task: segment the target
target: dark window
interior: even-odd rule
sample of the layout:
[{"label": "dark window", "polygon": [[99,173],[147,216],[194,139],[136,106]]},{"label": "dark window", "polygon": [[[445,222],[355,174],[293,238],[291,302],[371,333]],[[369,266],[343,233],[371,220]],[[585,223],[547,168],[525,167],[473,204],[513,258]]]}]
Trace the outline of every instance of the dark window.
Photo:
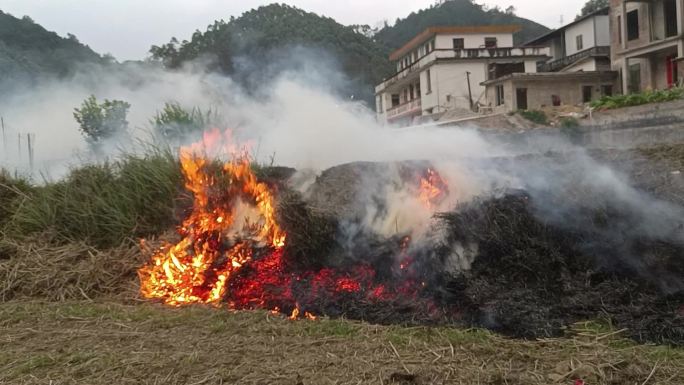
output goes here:
[{"label": "dark window", "polygon": [[611,85],[604,85],[600,88],[602,88],[602,95],[605,96],[613,96],[613,86]]},{"label": "dark window", "polygon": [[504,86],[502,85],[497,85],[496,88],[496,105],[499,106],[504,104]]},{"label": "dark window", "polygon": [[629,65],[629,80],[628,84],[629,88],[629,93],[639,93],[641,90],[641,65],[639,64]]},{"label": "dark window", "polygon": [[408,90],[409,94],[408,100],[412,100],[414,99],[415,91],[414,86],[412,85],[410,85]]},{"label": "dark window", "polygon": [[561,106],[561,100],[560,96],[556,95],[553,95],[551,96],[552,100],[552,105],[558,107],[556,106]]},{"label": "dark window", "polygon": [[456,38],[454,39],[453,40],[453,46],[454,50],[461,50],[465,48],[464,41],[464,39],[462,38]]},{"label": "dark window", "polygon": [[664,0],[663,4],[665,17],[665,31],[666,37],[670,37],[678,35],[677,18],[677,13],[676,0]]},{"label": "dark window", "polygon": [[431,73],[429,69],[426,72],[426,93],[429,94],[432,92],[431,81]]},{"label": "dark window", "polygon": [[576,37],[576,49],[577,51],[581,51],[583,48],[583,35],[579,35],[577,36]]},{"label": "dark window", "polygon": [[591,102],[592,98],[592,94],[593,88],[592,86],[584,86],[582,87],[583,103],[586,103]]},{"label": "dark window", "polygon": [[493,37],[485,37],[485,48],[496,48],[498,43],[497,42],[497,38]]},{"label": "dark window", "polygon": [[399,105],[400,103],[400,95],[398,94],[392,94],[391,99],[392,107],[395,107]]},{"label": "dark window", "polygon": [[629,41],[639,39],[640,34],[639,33],[639,14],[638,9],[627,13],[627,36]]}]

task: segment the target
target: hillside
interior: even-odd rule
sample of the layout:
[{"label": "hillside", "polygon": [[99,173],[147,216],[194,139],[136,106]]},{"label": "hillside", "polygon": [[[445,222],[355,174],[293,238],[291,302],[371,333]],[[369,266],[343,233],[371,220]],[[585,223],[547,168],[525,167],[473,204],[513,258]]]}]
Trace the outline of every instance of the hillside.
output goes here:
[{"label": "hillside", "polygon": [[153,58],[162,60],[168,68],[179,68],[183,63],[197,58],[210,57],[215,68],[232,75],[251,89],[260,84],[264,84],[282,68],[307,68],[313,63],[324,63],[324,67],[341,70],[351,82],[352,86],[341,90],[346,96],[371,102],[373,98],[372,84],[376,84],[392,70],[387,58],[389,51],[358,31],[355,27],[342,25],[330,18],[324,17],[282,4],[271,4],[245,13],[238,18],[231,18],[229,22],[217,21],[204,32],[197,31],[189,41],[178,42],[174,39],[166,45],[152,47],[151,52]]},{"label": "hillside", "polygon": [[398,19],[393,26],[387,26],[379,31],[374,37],[390,49],[399,48],[413,37],[427,28],[433,26],[474,25],[512,24],[520,25],[523,29],[515,35],[515,43],[520,44],[549,31],[546,27],[530,20],[519,17],[512,13],[502,11],[496,8],[489,10],[482,5],[476,4],[469,0],[449,0],[440,5],[435,5],[427,9],[414,13],[403,19]]},{"label": "hillside", "polygon": [[29,17],[17,18],[0,10],[0,81],[4,81],[16,79],[34,79],[45,76],[65,76],[73,72],[78,65],[84,63],[102,63],[104,59],[88,47],[82,44],[72,34],[67,38],[61,37],[55,33],[47,30],[34,22]]}]

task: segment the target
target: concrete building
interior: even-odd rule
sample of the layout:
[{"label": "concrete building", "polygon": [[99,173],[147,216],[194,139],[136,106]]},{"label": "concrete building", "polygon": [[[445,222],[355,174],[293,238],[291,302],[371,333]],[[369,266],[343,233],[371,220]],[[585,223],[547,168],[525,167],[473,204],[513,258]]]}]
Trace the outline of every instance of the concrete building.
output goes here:
[{"label": "concrete building", "polygon": [[591,101],[603,95],[612,95],[617,78],[617,73],[613,71],[576,71],[574,72],[549,72],[513,74],[488,81],[482,83],[486,90],[486,98],[491,103],[490,110],[495,113],[510,112],[521,110],[536,110],[548,107],[557,107],[569,105],[580,105]]},{"label": "concrete building", "polygon": [[622,93],[632,93],[652,89],[665,89],[681,83],[684,76],[684,0],[610,0],[610,9],[612,65],[619,74]]},{"label": "concrete building", "polygon": [[617,73],[611,70],[610,45],[609,8],[605,8],[580,18],[556,30],[552,31],[529,42],[524,46],[549,47],[551,57],[547,61],[538,63],[537,73],[516,73],[485,81],[481,84],[486,88],[486,96],[489,110],[493,112],[509,112],[519,110],[576,105],[590,102],[605,95],[612,95],[616,89]]},{"label": "concrete building", "polygon": [[575,20],[571,23],[530,41],[525,45],[550,47],[551,60],[539,65],[538,72],[565,72],[588,71],[605,71],[611,69],[610,54],[610,44],[609,8],[607,7]]},{"label": "concrete building", "polygon": [[376,87],[376,110],[379,121],[390,124],[409,125],[422,116],[440,115],[452,111],[471,111],[486,103],[484,81],[501,77],[512,73],[537,72],[537,62],[549,59],[549,48],[529,47],[513,47],[513,34],[521,29],[516,26],[490,26],[456,27],[437,27],[429,28],[414,38],[398,50],[391,54],[390,59],[396,66],[396,73]]}]

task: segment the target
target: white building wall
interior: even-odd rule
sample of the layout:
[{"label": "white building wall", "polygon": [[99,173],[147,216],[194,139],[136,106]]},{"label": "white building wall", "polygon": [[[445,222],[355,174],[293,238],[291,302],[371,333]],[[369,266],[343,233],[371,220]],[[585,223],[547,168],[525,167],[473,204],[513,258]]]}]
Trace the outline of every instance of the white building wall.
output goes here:
[{"label": "white building wall", "polygon": [[597,71],[598,67],[595,59],[591,58],[593,59],[582,61],[564,69],[563,72],[577,72],[582,71],[586,72],[593,71]]},{"label": "white building wall", "polygon": [[[436,113],[436,106],[438,106],[438,101],[437,84],[439,84],[439,74],[434,70],[434,66],[431,66],[420,73],[421,93],[421,99],[423,114],[429,114],[431,108],[433,113]],[[428,86],[428,70],[430,73],[431,86]]]},{"label": "white building wall", "polygon": [[437,75],[433,89],[435,94],[436,100],[432,99],[432,104],[426,105],[424,100],[423,109],[434,108],[434,112],[444,112],[453,109],[470,109],[467,75],[470,71],[470,82],[473,102],[477,102],[484,93],[485,88],[479,84],[486,80],[486,72],[487,66],[483,61],[478,62],[462,62],[455,64],[439,64],[431,67],[433,73]]},{"label": "white building wall", "polygon": [[500,47],[513,47],[513,34],[507,33],[493,33],[491,34],[451,34],[437,35],[435,43],[436,49],[453,49],[453,39],[460,38],[464,38],[464,44],[466,49],[475,49],[484,47],[486,37],[493,37],[497,38],[497,45]]},{"label": "white building wall", "polygon": [[611,37],[609,23],[610,17],[607,15],[603,16],[595,16],[596,24],[596,46],[610,46],[611,43],[610,38]]},{"label": "white building wall", "polygon": [[[567,49],[567,55],[569,56],[581,51],[594,47],[594,23],[593,18],[589,18],[575,25],[568,27],[565,32]],[[582,35],[583,44],[582,48],[578,50],[576,40],[579,35]]]}]

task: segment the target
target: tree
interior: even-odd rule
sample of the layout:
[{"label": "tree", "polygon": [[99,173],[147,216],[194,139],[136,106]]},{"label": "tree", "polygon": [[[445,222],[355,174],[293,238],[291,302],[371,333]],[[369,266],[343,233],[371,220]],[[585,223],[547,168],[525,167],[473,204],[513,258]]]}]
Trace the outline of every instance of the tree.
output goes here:
[{"label": "tree", "polygon": [[127,130],[128,124],[126,119],[130,104],[126,102],[118,100],[109,100],[105,99],[103,103],[99,104],[95,96],[91,95],[83,103],[80,109],[75,107],[74,112],[74,118],[79,124],[82,133],[90,144],[98,144],[107,139],[114,137],[116,134],[123,133]]},{"label": "tree", "polygon": [[578,17],[582,17],[609,6],[609,0],[588,0],[582,8],[581,13]]}]

